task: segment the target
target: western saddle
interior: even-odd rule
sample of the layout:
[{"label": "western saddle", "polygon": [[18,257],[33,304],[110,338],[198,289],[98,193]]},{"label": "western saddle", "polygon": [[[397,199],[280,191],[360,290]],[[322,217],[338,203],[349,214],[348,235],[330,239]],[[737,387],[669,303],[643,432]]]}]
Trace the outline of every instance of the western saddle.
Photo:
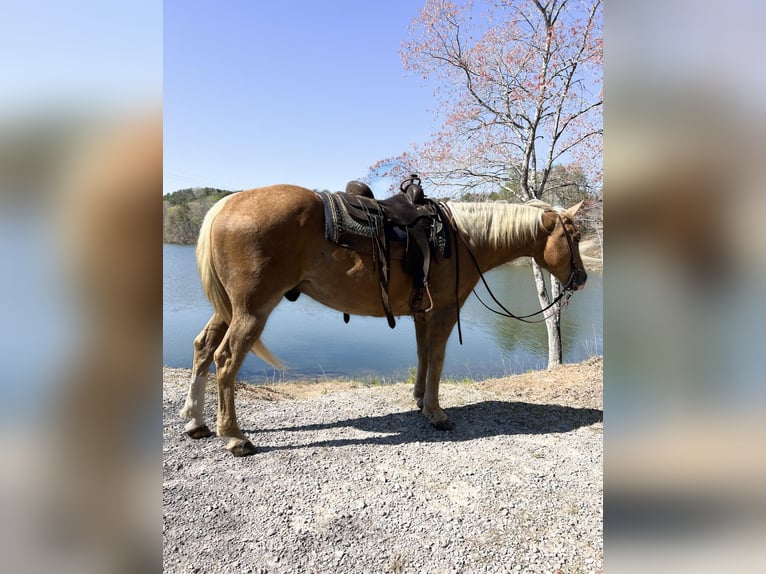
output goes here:
[{"label": "western saddle", "polygon": [[[353,180],[347,184],[345,193],[318,192],[324,204],[326,238],[341,246],[372,255],[378,270],[382,305],[390,327],[395,327],[395,321],[391,310],[388,291],[390,276],[391,259],[402,260],[404,269],[412,278],[412,290],[410,298],[410,308],[413,313],[426,313],[433,307],[428,281],[432,256],[438,253],[441,257],[449,257],[449,235],[444,214],[439,204],[424,196],[419,176],[413,174],[400,184],[400,192],[386,199],[378,201],[365,183]],[[344,319],[347,323],[350,317],[344,313]]]}]

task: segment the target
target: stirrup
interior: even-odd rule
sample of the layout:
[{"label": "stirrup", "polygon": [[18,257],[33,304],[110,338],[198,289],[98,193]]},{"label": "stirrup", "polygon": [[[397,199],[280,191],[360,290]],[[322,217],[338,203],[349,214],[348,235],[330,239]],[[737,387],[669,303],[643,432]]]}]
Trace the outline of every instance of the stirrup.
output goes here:
[{"label": "stirrup", "polygon": [[[433,302],[428,284],[427,283],[422,287],[414,288],[410,299],[410,308],[413,313],[425,313],[430,312],[433,308]],[[428,297],[428,308],[422,308],[423,296],[424,292]]]}]

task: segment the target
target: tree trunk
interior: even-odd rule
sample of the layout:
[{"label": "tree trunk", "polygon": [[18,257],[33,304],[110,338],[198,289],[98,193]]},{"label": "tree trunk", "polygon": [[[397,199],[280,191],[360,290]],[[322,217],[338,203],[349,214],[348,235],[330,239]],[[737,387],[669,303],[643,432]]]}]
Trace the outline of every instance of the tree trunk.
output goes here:
[{"label": "tree trunk", "polygon": [[[548,370],[562,364],[562,352],[560,322],[560,305],[558,303],[544,313],[548,317],[545,322],[547,330],[548,348]],[[561,290],[561,285],[555,277],[551,277],[551,298],[549,298],[542,270],[534,260],[532,263],[533,272],[539,300],[541,308],[547,307],[552,299],[555,299],[559,294]]]}]

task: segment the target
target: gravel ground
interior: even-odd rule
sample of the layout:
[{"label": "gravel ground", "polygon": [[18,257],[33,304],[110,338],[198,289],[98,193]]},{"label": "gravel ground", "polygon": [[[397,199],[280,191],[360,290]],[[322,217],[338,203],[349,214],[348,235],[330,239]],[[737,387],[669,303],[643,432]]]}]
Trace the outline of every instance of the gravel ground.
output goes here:
[{"label": "gravel ground", "polygon": [[[165,572],[371,573],[602,572],[602,360],[597,357],[576,365],[476,383],[442,383],[441,402],[456,427],[449,432],[434,430],[415,409],[411,384],[372,386],[350,382],[302,382],[254,388],[241,385],[236,399],[240,424],[260,452],[249,458],[232,458],[218,438],[195,440],[185,437],[179,415],[189,378],[188,369],[164,369],[164,434],[163,539]],[[215,392],[211,384],[206,407],[209,426],[215,428]]]}]

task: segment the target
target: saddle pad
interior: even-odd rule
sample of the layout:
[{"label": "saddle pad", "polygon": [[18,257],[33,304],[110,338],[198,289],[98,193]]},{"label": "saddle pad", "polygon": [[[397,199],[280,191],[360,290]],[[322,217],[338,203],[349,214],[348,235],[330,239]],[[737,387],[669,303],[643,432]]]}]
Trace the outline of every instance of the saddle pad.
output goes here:
[{"label": "saddle pad", "polygon": [[383,228],[383,219],[382,215],[369,213],[369,224],[364,224],[357,221],[350,216],[345,205],[336,194],[328,192],[318,192],[323,202],[325,219],[325,237],[337,244],[341,244],[343,235],[350,234],[367,238],[372,238],[378,235],[379,230]]}]

